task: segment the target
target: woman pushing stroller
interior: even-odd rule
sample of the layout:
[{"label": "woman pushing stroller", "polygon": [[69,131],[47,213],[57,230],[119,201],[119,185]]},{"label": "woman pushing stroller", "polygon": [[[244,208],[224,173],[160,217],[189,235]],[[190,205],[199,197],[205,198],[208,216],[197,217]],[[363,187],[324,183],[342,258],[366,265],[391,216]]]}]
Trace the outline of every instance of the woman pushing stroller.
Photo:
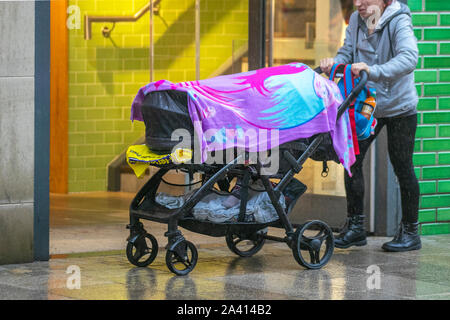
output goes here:
[{"label": "woman pushing stroller", "polygon": [[413,32],[410,9],[398,0],[354,0],[354,4],[357,9],[351,16],[346,32],[344,44],[338,51],[336,57],[321,60],[320,67],[325,73],[329,73],[334,64],[352,64],[352,74],[357,77],[363,69],[369,74],[368,86],[377,89],[377,108],[374,115],[377,119],[377,125],[374,134],[368,139],[359,141],[359,153],[356,157],[356,161],[351,168],[352,178],[345,172],[345,186],[347,197],[347,224],[335,240],[335,246],[339,248],[348,248],[355,245],[362,246],[367,243],[364,222],[365,215],[363,206],[364,194],[364,180],[362,166],[365,155],[371,144],[385,125],[387,129],[389,157],[400,186],[402,210],[402,219],[397,232],[392,241],[384,243],[382,247],[385,251],[397,252],[421,249],[421,242],[418,230],[419,187],[412,161],[417,123],[417,106],[418,98],[414,83],[414,70],[418,61],[417,42]]}]

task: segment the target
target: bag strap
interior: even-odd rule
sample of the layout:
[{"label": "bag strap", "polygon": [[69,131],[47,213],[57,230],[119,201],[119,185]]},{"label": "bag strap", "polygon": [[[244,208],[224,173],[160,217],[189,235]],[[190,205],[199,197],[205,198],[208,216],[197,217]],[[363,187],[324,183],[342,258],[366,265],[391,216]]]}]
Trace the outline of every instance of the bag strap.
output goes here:
[{"label": "bag strap", "polygon": [[334,64],[331,70],[329,80],[333,81],[335,79],[337,71],[340,66],[345,65],[343,64]]},{"label": "bag strap", "polygon": [[[354,107],[355,101],[353,101],[349,109],[349,117],[352,134],[353,145],[354,147],[355,155],[358,155],[360,153],[359,146],[356,129],[356,119],[355,121],[356,115],[356,111]],[[347,64],[344,71],[344,77],[343,77],[345,96],[347,97],[353,89],[355,85],[355,84],[351,70],[351,64]]]},{"label": "bag strap", "polygon": [[350,107],[350,108],[348,111],[349,118],[351,131],[352,131],[352,138],[355,155],[357,155],[360,153],[359,146],[356,129],[355,113],[356,111],[354,107]]},{"label": "bag strap", "polygon": [[[356,156],[360,153],[358,141],[357,137],[356,128],[355,113],[356,111],[354,107],[354,101],[348,111],[352,136],[353,143],[355,154]],[[351,70],[351,64],[347,64],[344,69],[343,76],[342,80],[344,85],[344,94],[346,98],[353,89],[355,85]],[[335,64],[332,68],[330,75],[330,80],[334,80],[339,66],[341,66],[344,64]],[[324,169],[325,172],[325,166]]]},{"label": "bag strap", "polygon": [[344,79],[344,83],[345,97],[347,97],[353,89],[354,87],[354,83],[352,74],[351,69],[351,64],[347,64],[345,67],[343,81]]}]

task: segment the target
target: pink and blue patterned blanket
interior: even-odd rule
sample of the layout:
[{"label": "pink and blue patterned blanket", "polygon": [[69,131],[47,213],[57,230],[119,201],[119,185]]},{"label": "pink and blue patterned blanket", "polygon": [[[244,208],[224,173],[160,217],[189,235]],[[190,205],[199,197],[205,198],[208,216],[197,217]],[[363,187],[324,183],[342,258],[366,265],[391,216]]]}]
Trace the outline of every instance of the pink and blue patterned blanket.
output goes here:
[{"label": "pink and blue patterned blanket", "polygon": [[[291,63],[286,65],[271,67],[243,73],[221,76],[204,80],[175,83],[165,80],[150,83],[140,89],[132,104],[131,119],[143,121],[141,110],[141,104],[147,94],[154,91],[167,90],[177,90],[187,92],[188,98],[188,108],[202,152],[202,162],[206,160],[208,151],[223,150],[230,147],[244,148],[248,150],[264,151],[293,140],[310,137],[318,133],[330,132],[334,148],[340,161],[349,173],[355,159],[348,111],[336,122],[338,107],[344,101],[336,84],[321,76],[302,63]],[[256,139],[250,139],[248,132],[256,132]]]}]

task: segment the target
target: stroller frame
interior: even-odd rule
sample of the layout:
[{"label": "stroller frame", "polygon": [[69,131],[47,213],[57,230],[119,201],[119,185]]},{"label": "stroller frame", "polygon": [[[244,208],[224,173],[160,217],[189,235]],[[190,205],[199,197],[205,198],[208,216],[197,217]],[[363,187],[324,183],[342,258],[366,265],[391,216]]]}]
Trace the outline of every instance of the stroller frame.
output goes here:
[{"label": "stroller frame", "polygon": [[[334,251],[334,237],[329,225],[319,220],[309,221],[303,224],[294,224],[290,222],[288,215],[298,198],[294,199],[285,210],[278,200],[287,186],[302,169],[304,163],[317,149],[328,133],[322,133],[317,135],[297,160],[287,149],[279,153],[290,166],[286,173],[271,176],[261,175],[261,163],[246,165],[240,164],[243,154],[239,155],[226,165],[210,164],[172,164],[157,166],[160,168],[138,192],[130,205],[130,224],[126,227],[131,230],[127,241],[126,255],[129,261],[136,266],[145,267],[153,262],[158,252],[158,244],[155,238],[145,230],[141,219],[167,224],[169,230],[164,234],[168,239],[166,255],[166,266],[177,275],[186,275],[194,269],[198,259],[198,254],[194,244],[186,240],[178,228],[180,226],[193,232],[216,237],[225,236],[228,248],[239,256],[250,257],[260,250],[266,240],[284,242],[292,249],[295,260],[301,265],[309,269],[319,269],[328,263]],[[222,191],[228,191],[222,182],[228,177],[241,179],[241,196],[239,217],[237,222],[218,223],[196,220],[190,214],[195,205],[212,191],[216,182]],[[202,185],[180,208],[170,209],[157,203],[156,198],[157,190],[165,174],[171,170],[179,170],[190,174],[203,173]],[[248,222],[244,220],[248,198],[249,179],[260,179],[278,216],[277,220],[268,223]],[[368,76],[366,72],[361,71],[361,80],[340,106],[337,116],[338,120],[348,108],[366,84]],[[272,227],[285,229],[285,238],[267,235],[267,227]],[[242,251],[237,245],[243,241],[251,241],[254,245],[248,250]],[[279,183],[273,188],[270,178],[280,179]],[[320,67],[315,72],[321,73]],[[311,237],[310,232],[316,233]]]}]

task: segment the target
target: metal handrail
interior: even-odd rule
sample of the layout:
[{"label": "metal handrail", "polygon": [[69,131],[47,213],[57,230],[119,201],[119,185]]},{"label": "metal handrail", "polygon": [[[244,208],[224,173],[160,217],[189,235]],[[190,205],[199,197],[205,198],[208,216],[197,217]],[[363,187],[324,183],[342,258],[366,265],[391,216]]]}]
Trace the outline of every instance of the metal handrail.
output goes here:
[{"label": "metal handrail", "polygon": [[106,22],[110,23],[123,22],[135,22],[141,18],[145,13],[149,12],[151,7],[153,6],[153,11],[156,15],[159,12],[157,7],[162,0],[154,0],[152,5],[151,1],[137,12],[137,13],[132,16],[93,16],[85,15],[84,24],[85,26],[84,31],[84,36],[85,40],[90,40],[92,37],[92,23]]}]

